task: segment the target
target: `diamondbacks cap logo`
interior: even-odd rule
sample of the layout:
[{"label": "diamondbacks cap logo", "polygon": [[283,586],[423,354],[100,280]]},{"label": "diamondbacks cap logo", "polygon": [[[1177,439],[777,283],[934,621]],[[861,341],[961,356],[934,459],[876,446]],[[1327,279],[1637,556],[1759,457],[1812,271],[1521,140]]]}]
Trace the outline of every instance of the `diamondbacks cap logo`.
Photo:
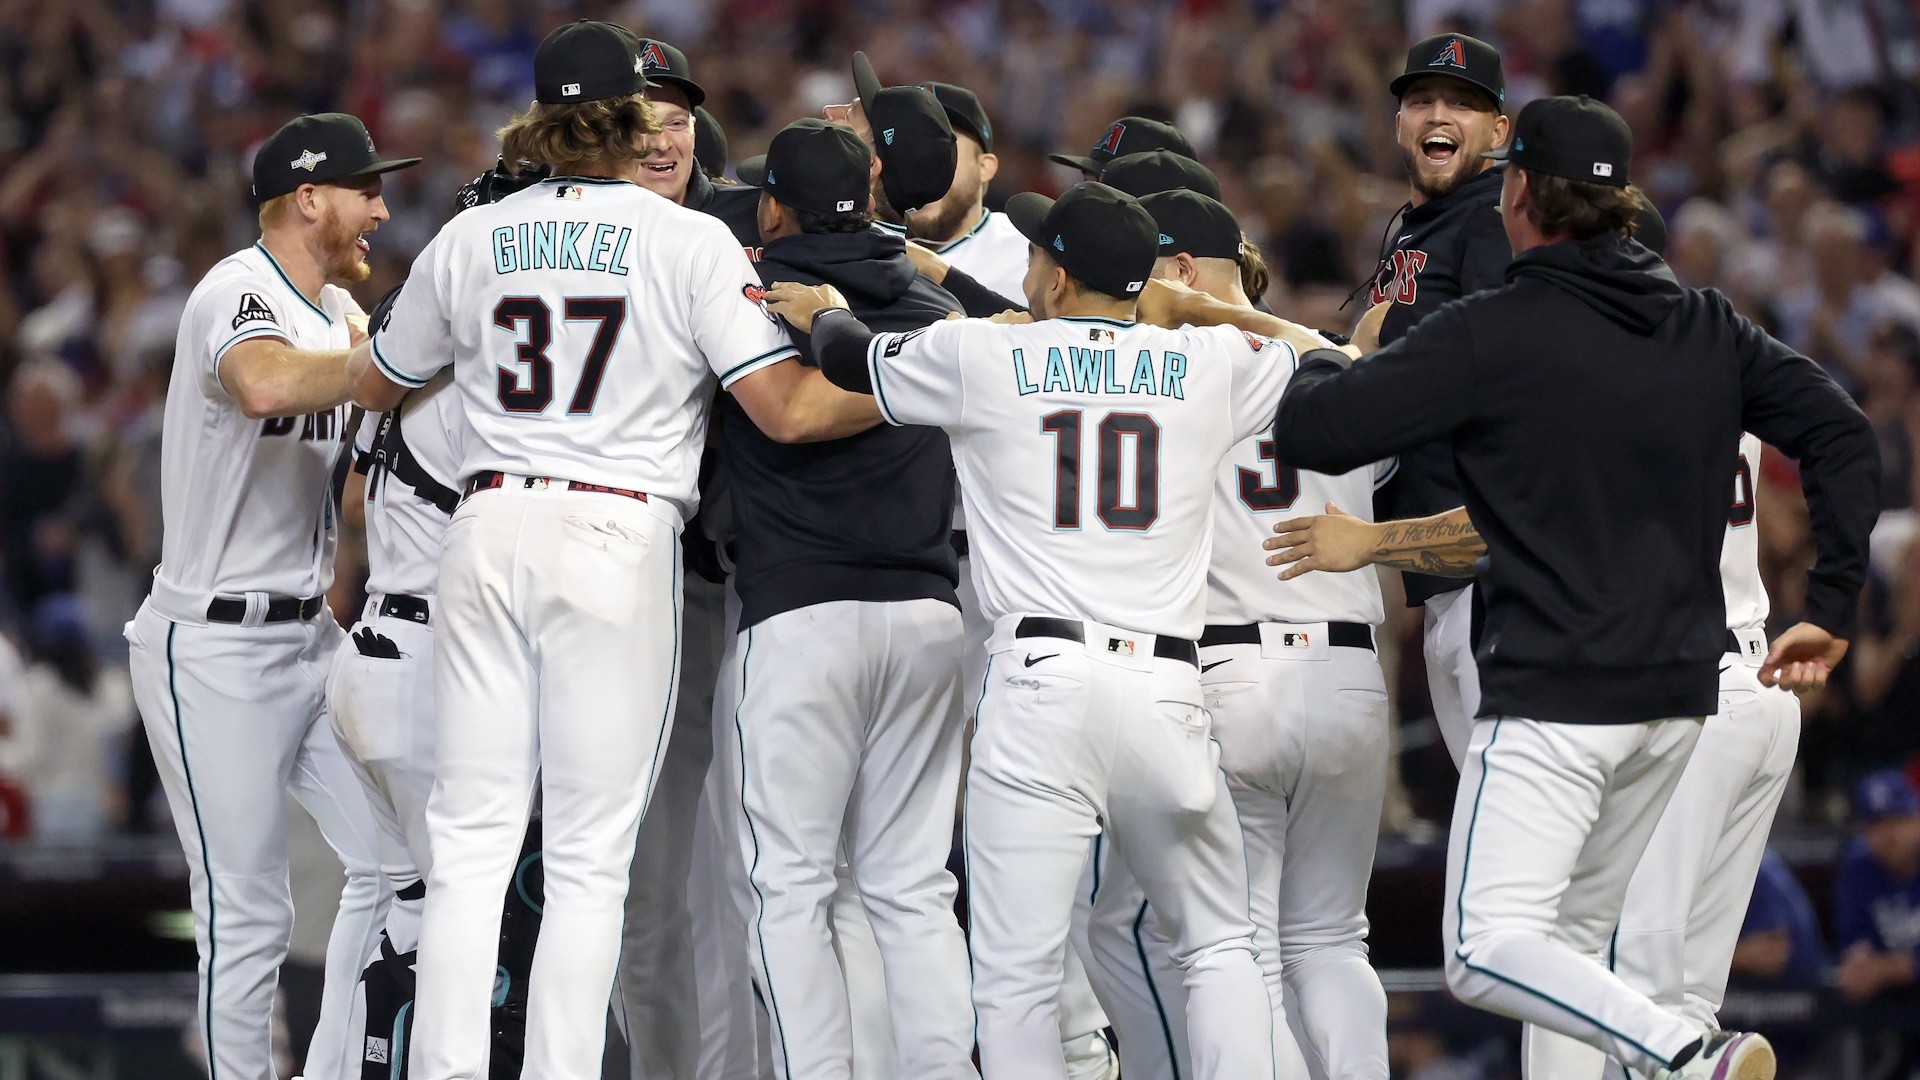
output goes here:
[{"label": "diamondbacks cap logo", "polygon": [[639,65],[635,71],[665,70],[671,67],[658,42],[649,41],[639,57]]},{"label": "diamondbacks cap logo", "polygon": [[324,152],[316,153],[310,150],[304,150],[301,155],[290,163],[291,168],[313,172],[318,164],[326,160],[328,155]]},{"label": "diamondbacks cap logo", "polygon": [[278,325],[277,317],[259,294],[250,292],[242,295],[238,311],[232,320],[231,327],[236,329],[248,322],[263,322]]},{"label": "diamondbacks cap logo", "polygon": [[1449,40],[1446,46],[1429,62],[1428,67],[1451,67],[1465,69],[1464,50],[1462,43],[1457,37]]},{"label": "diamondbacks cap logo", "polygon": [[1092,149],[1093,154],[1105,154],[1109,156],[1117,156],[1118,149],[1124,136],[1125,124],[1121,122],[1115,122],[1108,130],[1103,137]]}]

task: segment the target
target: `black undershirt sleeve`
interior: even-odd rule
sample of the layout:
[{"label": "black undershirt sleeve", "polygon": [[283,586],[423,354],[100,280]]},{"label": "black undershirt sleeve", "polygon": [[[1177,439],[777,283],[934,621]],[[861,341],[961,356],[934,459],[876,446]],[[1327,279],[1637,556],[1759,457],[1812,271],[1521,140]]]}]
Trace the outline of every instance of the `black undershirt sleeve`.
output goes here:
[{"label": "black undershirt sleeve", "polygon": [[984,318],[1010,310],[1027,311],[1022,303],[1007,299],[956,268],[950,268],[940,286],[961,303],[964,314],[969,317]]},{"label": "black undershirt sleeve", "polygon": [[835,385],[852,393],[874,394],[866,354],[875,334],[860,320],[843,308],[830,308],[815,316],[811,332],[813,354],[820,371]]}]

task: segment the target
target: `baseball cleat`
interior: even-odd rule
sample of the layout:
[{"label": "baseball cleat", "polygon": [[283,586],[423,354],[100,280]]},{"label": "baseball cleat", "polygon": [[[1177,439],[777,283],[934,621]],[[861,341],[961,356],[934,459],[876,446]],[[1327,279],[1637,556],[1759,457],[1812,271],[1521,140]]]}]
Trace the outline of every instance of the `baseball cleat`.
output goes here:
[{"label": "baseball cleat", "polygon": [[1712,1032],[1704,1036],[1691,1055],[1679,1067],[1660,1070],[1654,1080],[1775,1080],[1776,1060],[1773,1048],[1764,1036],[1748,1032]]}]

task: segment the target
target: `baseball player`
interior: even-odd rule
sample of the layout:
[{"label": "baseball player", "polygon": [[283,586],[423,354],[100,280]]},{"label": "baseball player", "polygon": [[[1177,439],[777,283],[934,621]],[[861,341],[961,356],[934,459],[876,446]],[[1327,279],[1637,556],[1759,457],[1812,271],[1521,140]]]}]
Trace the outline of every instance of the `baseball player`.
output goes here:
[{"label": "baseball player", "polygon": [[[1399,103],[1394,131],[1412,188],[1396,229],[1389,223],[1387,242],[1369,289],[1370,304],[1392,303],[1379,336],[1381,345],[1390,345],[1428,314],[1455,299],[1503,284],[1512,253],[1499,213],[1500,169],[1481,154],[1507,142],[1509,119],[1503,114],[1504,76],[1500,54],[1491,45],[1466,35],[1446,34],[1417,42],[1409,48],[1403,72],[1388,87]],[[1436,721],[1455,765],[1459,768],[1478,708],[1479,686],[1473,655],[1473,581],[1407,571],[1403,576],[1408,605],[1424,608],[1426,672]],[[1376,496],[1378,519],[1421,518],[1455,508],[1461,501],[1450,450],[1437,443],[1402,455],[1396,477]]]},{"label": "baseball player", "polygon": [[905,234],[941,255],[950,265],[997,294],[1017,301],[1023,295],[1021,289],[1028,243],[1003,212],[986,210],[985,195],[998,170],[990,121],[975,92],[950,83],[932,82],[923,85],[941,104],[957,138],[957,162],[952,187],[937,201],[906,214]]},{"label": "baseball player", "polygon": [[812,336],[815,355],[835,384],[874,393],[888,422],[944,426],[952,438],[972,528],[978,591],[995,626],[968,776],[966,839],[977,1028],[985,1077],[1065,1077],[1056,1005],[1074,901],[1093,836],[1101,829],[1168,924],[1194,1006],[1186,1013],[1195,1073],[1207,1077],[1274,1075],[1273,1007],[1261,979],[1246,908],[1244,859],[1200,694],[1195,636],[1202,626],[1212,478],[1233,443],[1271,425],[1270,411],[1291,369],[1290,346],[1225,328],[1169,332],[1131,322],[1134,296],[1152,269],[1157,245],[1153,220],[1131,197],[1089,182],[1054,200],[1032,193],[1015,196],[1007,211],[1032,246],[1025,292],[1038,323],[949,320],[916,332],[875,335],[822,290],[782,284],[770,293],[775,309]]},{"label": "baseball player", "polygon": [[[1627,180],[1632,135],[1617,113],[1587,98],[1555,97],[1531,102],[1519,116],[1502,184],[1502,215],[1516,256],[1508,285],[1451,303],[1406,336],[1356,364],[1328,350],[1306,355],[1280,410],[1276,450],[1306,468],[1345,468],[1442,437],[1453,447],[1472,524],[1484,538],[1485,556],[1434,560],[1486,589],[1477,660],[1484,692],[1459,791],[1449,854],[1444,930],[1449,988],[1462,1000],[1578,1039],[1653,1079],[1706,1077],[1771,1080],[1774,1052],[1756,1033],[1712,1031],[1663,1009],[1600,962],[1634,870],[1716,702],[1726,638],[1725,600],[1715,581],[1726,523],[1723,499],[1743,424],[1802,460],[1819,559],[1809,577],[1808,618],[1776,641],[1760,674],[1762,683],[1821,679],[1844,652],[1877,505],[1877,451],[1868,422],[1827,375],[1734,314],[1717,293],[1681,289],[1660,259],[1628,235],[1643,202]],[[1387,531],[1401,538],[1428,525],[1401,521]]]},{"label": "baseball player", "polygon": [[[831,443],[787,447],[728,400],[721,429],[734,502],[741,639],[732,676],[740,689],[732,719],[740,780],[741,840],[752,886],[751,934],[769,1010],[778,1075],[793,1078],[851,1078],[856,1057],[846,983],[829,915],[842,849],[879,949],[899,1074],[914,1077],[974,1078],[965,942],[952,909],[957,884],[945,865],[953,831],[961,752],[960,657],[963,640],[948,527],[954,498],[948,438],[937,429],[883,427]],[[765,156],[741,164],[741,178],[760,187],[761,277],[835,286],[868,321],[891,330],[916,330],[959,311],[957,301],[915,273],[899,236],[869,227],[871,149],[848,128],[808,118],[779,131]]]},{"label": "baseball player", "polygon": [[[1385,616],[1374,575],[1313,574],[1277,582],[1261,559],[1271,523],[1296,505],[1367,505],[1375,488],[1391,474],[1392,461],[1332,476],[1292,468],[1277,459],[1270,430],[1238,444],[1221,464],[1214,494],[1215,537],[1208,577],[1207,627],[1200,639],[1201,680],[1245,842],[1253,919],[1269,994],[1298,1022],[1315,1075],[1354,1080],[1386,1080],[1386,997],[1367,957],[1365,903],[1386,783],[1389,752],[1387,694],[1372,635]],[[1098,985],[1119,1032],[1123,1074],[1133,1080],[1191,1075],[1181,1026],[1186,997],[1177,980],[1162,977],[1172,968],[1158,920],[1122,866],[1111,864],[1095,901],[1091,938]],[[1225,205],[1193,191],[1167,191],[1141,199],[1159,227],[1160,257],[1153,270],[1238,307],[1250,304],[1240,284],[1241,229]]]},{"label": "baseball player", "polygon": [[1051,154],[1049,161],[1079,170],[1085,180],[1099,180],[1107,164],[1120,157],[1147,152],[1165,150],[1194,161],[1198,161],[1198,153],[1190,141],[1171,124],[1136,116],[1123,116],[1111,124],[1085,155]]},{"label": "baseball player", "polygon": [[630,861],[673,711],[678,661],[679,531],[693,508],[712,377],[736,391],[750,413],[802,410],[806,437],[835,438],[878,422],[873,405],[791,362],[796,352],[753,298],[757,284],[736,239],[720,222],[640,189],[637,182],[657,124],[645,98],[637,38],[613,25],[583,19],[549,33],[534,55],[535,104],[501,131],[505,159],[551,166],[554,176],[496,203],[457,215],[421,253],[387,324],[353,354],[357,401],[384,412],[451,362],[471,432],[459,472],[467,495],[444,536],[435,633],[436,779],[427,816],[433,859],[420,942],[418,1014],[410,1063],[416,1080],[447,1080],[484,1074],[499,899],[511,876],[538,776],[544,816],[545,913],[530,977],[525,1068],[529,1075],[571,1080],[598,1078]]},{"label": "baseball player", "polygon": [[377,938],[386,893],[372,814],[323,714],[325,672],[342,635],[322,600],[332,580],[336,512],[331,480],[347,429],[348,353],[361,312],[339,283],[366,279],[367,234],[387,218],[379,177],[418,160],[380,160],[361,121],[342,113],[297,117],[270,136],[255,154],[252,177],[262,231],[260,242],[219,262],[192,292],[181,320],[162,439],[163,555],[150,594],[126,629],[135,695],[188,862],[199,962],[199,1020],[211,1080],[273,1080],[270,1028],[275,982],[292,930],[284,806],[289,789],[310,812],[346,866],[347,882],[329,942],[322,1012],[305,1068],[309,1080],[342,1080],[357,1073],[358,1048],[348,1020],[355,984]]}]

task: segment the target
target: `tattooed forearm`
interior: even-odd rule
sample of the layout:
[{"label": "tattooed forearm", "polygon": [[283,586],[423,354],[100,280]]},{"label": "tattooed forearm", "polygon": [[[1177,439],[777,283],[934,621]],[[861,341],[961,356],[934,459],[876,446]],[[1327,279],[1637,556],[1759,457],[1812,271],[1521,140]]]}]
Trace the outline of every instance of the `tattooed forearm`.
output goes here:
[{"label": "tattooed forearm", "polygon": [[1477,559],[1486,552],[1486,546],[1463,508],[1429,518],[1385,523],[1381,526],[1378,541],[1370,556],[1373,563],[1391,568],[1447,577],[1470,577]]}]

